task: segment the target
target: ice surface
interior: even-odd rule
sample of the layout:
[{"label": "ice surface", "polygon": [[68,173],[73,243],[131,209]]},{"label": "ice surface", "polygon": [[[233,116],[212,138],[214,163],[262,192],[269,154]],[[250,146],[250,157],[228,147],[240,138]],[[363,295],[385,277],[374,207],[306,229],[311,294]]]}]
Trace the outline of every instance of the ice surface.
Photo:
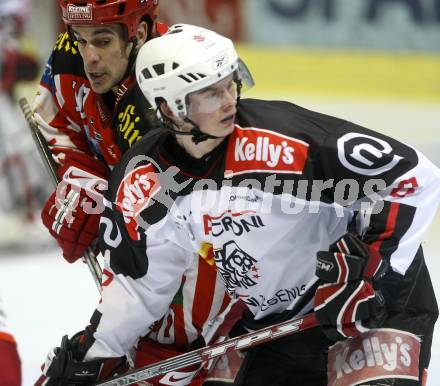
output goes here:
[{"label": "ice surface", "polygon": [[38,376],[40,367],[50,347],[59,345],[64,334],[71,335],[84,328],[99,299],[99,295],[86,265],[81,263],[71,265],[64,261],[59,252],[55,251],[42,254],[13,255],[0,258],[0,291],[4,300],[11,328],[18,343],[19,352],[22,360],[23,386],[33,385]]}]

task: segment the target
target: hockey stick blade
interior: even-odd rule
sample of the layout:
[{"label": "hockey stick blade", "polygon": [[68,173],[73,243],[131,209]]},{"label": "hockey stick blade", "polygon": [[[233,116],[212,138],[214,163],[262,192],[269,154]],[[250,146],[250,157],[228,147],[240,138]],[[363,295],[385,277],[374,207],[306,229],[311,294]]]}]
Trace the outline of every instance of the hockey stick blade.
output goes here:
[{"label": "hockey stick blade", "polygon": [[218,343],[192,351],[180,355],[154,364],[145,366],[141,368],[132,370],[124,374],[95,384],[95,386],[120,386],[131,385],[137,382],[146,380],[192,365],[204,362],[233,351],[245,349],[295,333],[303,331],[318,326],[318,322],[314,313],[308,315],[277,324],[243,335]]}]

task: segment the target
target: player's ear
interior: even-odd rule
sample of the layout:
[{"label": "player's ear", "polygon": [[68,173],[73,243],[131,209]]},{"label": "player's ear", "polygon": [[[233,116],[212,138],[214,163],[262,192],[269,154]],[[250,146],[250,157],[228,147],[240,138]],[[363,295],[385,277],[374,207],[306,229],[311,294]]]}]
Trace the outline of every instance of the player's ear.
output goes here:
[{"label": "player's ear", "polygon": [[141,46],[146,42],[148,34],[148,26],[146,22],[144,21],[142,21],[138,26],[136,36],[137,40],[136,38],[137,43],[136,45],[136,49],[140,49]]},{"label": "player's ear", "polygon": [[178,117],[174,115],[173,111],[172,111],[165,100],[161,100],[158,105],[162,115],[165,120],[168,120],[173,122],[179,127],[183,125],[184,121]]},{"label": "player's ear", "polygon": [[158,105],[162,115],[163,115],[163,117],[167,119],[171,119],[175,117],[172,111],[165,100],[161,100]]}]

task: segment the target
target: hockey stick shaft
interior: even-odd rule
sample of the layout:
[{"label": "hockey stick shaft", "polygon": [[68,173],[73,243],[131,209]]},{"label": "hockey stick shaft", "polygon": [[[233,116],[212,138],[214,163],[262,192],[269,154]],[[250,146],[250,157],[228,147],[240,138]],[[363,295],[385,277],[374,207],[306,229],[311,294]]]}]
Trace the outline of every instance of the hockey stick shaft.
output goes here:
[{"label": "hockey stick shaft", "polygon": [[[56,188],[60,180],[58,176],[57,169],[58,168],[53,158],[50,150],[45,139],[33,117],[33,114],[29,103],[25,97],[21,97],[18,101],[20,107],[27,122],[29,130],[31,131],[32,137],[36,145],[45,166]],[[87,265],[90,271],[99,292],[102,293],[101,281],[102,283],[102,269],[94,252],[89,248],[85,253],[82,259]],[[131,367],[134,367],[134,361],[131,353],[127,353],[127,359]]]},{"label": "hockey stick shaft", "polygon": [[[57,186],[60,180],[57,173],[57,166],[52,156],[52,154],[43,135],[39,129],[37,124],[34,120],[31,108],[26,98],[22,97],[17,101],[20,107],[26,120],[33,139],[44,164],[55,187]],[[98,262],[95,254],[91,250],[87,250],[83,258],[87,265],[98,289],[101,293],[101,286],[102,270]]]},{"label": "hockey stick shaft", "polygon": [[122,386],[135,384],[136,382],[143,381],[192,365],[204,362],[226,354],[230,352],[245,349],[295,333],[297,333],[318,326],[318,322],[314,313],[288,321],[276,324],[256,331],[205,347],[150,365],[145,366],[141,368],[132,370],[124,374],[102,382],[96,383],[95,386]]},{"label": "hockey stick shaft", "polygon": [[39,153],[43,161],[43,163],[54,185],[57,186],[59,179],[56,171],[58,167],[52,157],[51,153],[48,147],[45,139],[41,133],[39,129],[32,116],[32,111],[28,102],[25,97],[21,97],[18,101],[20,107],[26,120],[31,133],[33,139]]}]

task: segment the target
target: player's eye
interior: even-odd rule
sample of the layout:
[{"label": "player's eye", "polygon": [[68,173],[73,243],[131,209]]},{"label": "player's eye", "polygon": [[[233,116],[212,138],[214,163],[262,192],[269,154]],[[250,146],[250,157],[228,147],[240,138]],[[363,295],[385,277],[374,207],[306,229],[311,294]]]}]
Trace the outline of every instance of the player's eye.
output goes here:
[{"label": "player's eye", "polygon": [[98,47],[105,47],[109,45],[110,45],[111,41],[111,39],[107,38],[103,39],[100,39],[95,41],[95,45]]},{"label": "player's eye", "polygon": [[76,41],[78,42],[78,45],[83,46],[87,45],[86,44],[86,40],[79,37],[76,37]]},{"label": "player's eye", "polygon": [[223,91],[224,90],[216,88],[218,89],[213,89],[209,90],[208,95],[208,97],[213,98],[221,98],[223,94]]},{"label": "player's eye", "polygon": [[110,40],[103,40],[99,42],[99,45],[102,46],[106,46],[110,44]]}]

